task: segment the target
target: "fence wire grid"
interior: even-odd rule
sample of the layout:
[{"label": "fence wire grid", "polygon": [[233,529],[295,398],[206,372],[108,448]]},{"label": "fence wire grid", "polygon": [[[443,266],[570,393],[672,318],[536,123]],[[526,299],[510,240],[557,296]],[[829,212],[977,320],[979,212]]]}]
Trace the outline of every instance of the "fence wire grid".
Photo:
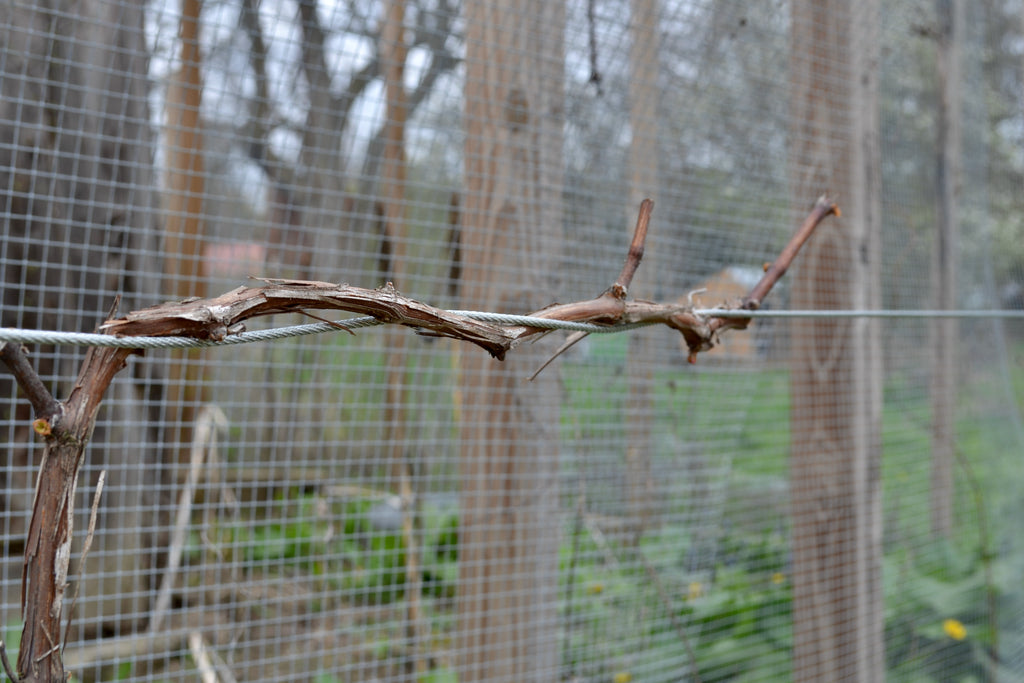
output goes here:
[{"label": "fence wire grid", "polygon": [[[601,294],[621,268],[641,198],[656,201],[645,258],[629,294],[642,300],[687,300],[710,310],[748,291],[822,192],[837,198],[843,216],[826,221],[766,303],[767,313],[691,365],[679,334],[657,326],[583,339],[532,382],[525,381],[569,334],[555,331],[495,362],[478,348],[386,326],[219,348],[149,349],[114,380],[85,456],[71,582],[77,596],[63,660],[74,681],[503,682],[1024,681],[1024,481],[1022,477],[1024,370],[1024,106],[1024,2],[1010,1],[616,0],[407,0],[58,0],[0,3],[0,261],[3,328],[92,333],[120,294],[122,313],[176,298],[215,296],[262,276],[378,286],[390,280],[405,295],[442,308],[520,314]],[[22,559],[40,453],[29,404],[6,373],[0,376],[3,640],[13,660],[21,630]],[[49,342],[28,347],[34,367],[59,399],[70,392],[84,349]],[[99,474],[106,478],[90,553],[80,565],[81,543]],[[281,314],[249,326],[264,330],[311,322]]]}]

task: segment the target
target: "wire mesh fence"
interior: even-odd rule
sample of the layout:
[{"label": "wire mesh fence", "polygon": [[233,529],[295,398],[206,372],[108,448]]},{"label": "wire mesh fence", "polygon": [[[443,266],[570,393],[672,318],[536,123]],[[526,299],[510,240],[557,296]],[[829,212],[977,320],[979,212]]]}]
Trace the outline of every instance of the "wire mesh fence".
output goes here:
[{"label": "wire mesh fence", "polygon": [[[843,215],[826,220],[769,297],[749,330],[729,332],[693,366],[681,335],[661,325],[584,338],[529,382],[570,333],[557,330],[513,349],[501,363],[474,346],[389,325],[222,347],[148,350],[131,360],[108,390],[82,466],[62,658],[76,681],[558,681],[1018,680],[1024,677],[1024,549],[1019,538],[1024,342],[1024,241],[1020,227],[1022,3],[600,0],[515,2],[252,0],[62,0],[0,5],[0,262],[4,329],[94,332],[119,294],[121,314],[168,300],[220,295],[259,277],[383,286],[440,308],[522,314],[599,295],[612,285],[626,255],[641,198],[656,200],[645,255],[629,297],[715,308],[747,294],[822,192],[836,198]],[[24,393],[2,375],[2,638],[13,662],[22,629],[23,561],[42,449]],[[28,357],[57,399],[70,393],[85,352],[70,344],[32,343]],[[318,321],[284,312],[247,324],[255,331]],[[88,555],[79,563],[100,472],[106,475]]]}]

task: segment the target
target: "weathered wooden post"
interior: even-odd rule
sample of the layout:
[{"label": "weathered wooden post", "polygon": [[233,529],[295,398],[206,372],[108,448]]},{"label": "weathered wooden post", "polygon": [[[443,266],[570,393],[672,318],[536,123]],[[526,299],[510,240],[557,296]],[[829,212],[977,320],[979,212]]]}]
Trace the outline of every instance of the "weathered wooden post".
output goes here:
[{"label": "weathered wooden post", "polygon": [[[794,681],[878,681],[884,679],[881,562],[881,512],[880,457],[881,386],[880,341],[877,322],[866,319],[821,319],[795,320],[792,329],[792,428],[791,485],[793,528],[794,636]],[[880,179],[878,107],[878,1],[799,0],[792,6],[790,172],[795,200],[806,204],[825,186],[839,198],[843,216],[822,229],[809,244],[793,281],[792,307],[796,309],[864,309],[879,307]]]},{"label": "weathered wooden post", "polygon": [[[556,372],[547,371],[532,383],[524,380],[545,360],[546,346],[530,345],[500,364],[476,354],[462,356],[461,493],[458,672],[460,683],[485,680],[535,683],[557,679],[558,463],[558,394]],[[561,241],[564,4],[539,0],[466,4],[465,181],[461,242],[463,307],[484,310],[536,310],[547,304]]]}]

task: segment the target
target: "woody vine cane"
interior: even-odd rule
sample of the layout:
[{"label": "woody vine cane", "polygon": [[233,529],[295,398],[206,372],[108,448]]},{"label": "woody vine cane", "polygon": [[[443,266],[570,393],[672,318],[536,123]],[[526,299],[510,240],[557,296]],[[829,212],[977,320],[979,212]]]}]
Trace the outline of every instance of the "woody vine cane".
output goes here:
[{"label": "woody vine cane", "polygon": [[[102,398],[116,374],[138,350],[131,348],[91,347],[87,352],[74,387],[65,401],[57,401],[46,389],[20,346],[7,342],[0,347],[0,357],[32,405],[36,418],[33,429],[45,440],[23,563],[22,590],[23,634],[15,673],[0,642],[0,653],[6,673],[13,681],[56,683],[66,681],[62,658],[63,642],[61,624],[64,608],[73,529],[73,503],[77,481]],[[184,337],[203,340],[220,340],[243,331],[247,319],[295,311],[320,319],[310,310],[337,310],[369,315],[384,323],[406,326],[423,335],[448,337],[476,344],[500,361],[521,342],[550,330],[526,325],[506,326],[482,322],[402,296],[390,283],[374,290],[322,282],[268,279],[259,287],[241,287],[214,298],[165,303],[116,317],[113,310],[101,331],[121,337]],[[717,343],[719,334],[730,329],[746,329],[752,317],[698,313],[690,303],[658,303],[628,299],[629,286],[642,260],[654,202],[643,200],[630,247],[619,275],[607,290],[593,299],[551,306],[534,313],[531,317],[608,326],[662,324],[680,332],[688,345],[690,362]],[[755,311],[794,260],[821,221],[839,210],[831,200],[822,195],[774,262],[766,265],[763,276],[744,298],[724,304],[723,311]],[[555,356],[579,338],[586,332],[574,334]]]}]

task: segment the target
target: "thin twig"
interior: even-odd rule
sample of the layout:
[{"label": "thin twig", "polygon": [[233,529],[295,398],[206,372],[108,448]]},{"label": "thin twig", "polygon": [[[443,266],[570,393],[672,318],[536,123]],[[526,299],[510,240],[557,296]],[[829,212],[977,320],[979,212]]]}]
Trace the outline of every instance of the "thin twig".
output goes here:
[{"label": "thin twig", "polygon": [[162,625],[163,620],[169,608],[176,578],[186,541],[195,494],[208,447],[212,448],[216,438],[217,427],[224,428],[227,424],[227,418],[217,405],[203,406],[197,419],[191,449],[190,463],[185,483],[181,492],[169,549],[167,565],[151,614],[148,629],[149,633],[156,633]]},{"label": "thin twig", "polygon": [[528,378],[531,382],[557,358],[590,334],[588,332],[577,331],[569,335],[564,343]]},{"label": "thin twig", "polygon": [[219,683],[216,671],[210,659],[205,642],[199,631],[193,631],[188,638],[188,642],[191,654],[196,665],[202,683]]},{"label": "thin twig", "polygon": [[[639,212],[629,250],[620,273],[611,287],[598,298],[610,298],[623,303],[626,298],[634,276],[642,261],[645,250],[646,238],[654,204],[651,199],[645,198],[641,203]],[[554,352],[528,379],[532,381],[557,358],[589,334],[585,332],[575,332],[569,336],[559,349]]]},{"label": "thin twig", "polygon": [[60,404],[52,395],[43,383],[29,361],[21,345],[9,342],[5,342],[0,345],[0,358],[14,377],[20,387],[26,395],[33,408],[37,418],[49,421],[61,411]]},{"label": "thin twig", "polygon": [[79,562],[79,579],[76,583],[75,590],[68,611],[63,640],[62,654],[67,643],[75,607],[80,591],[81,585],[84,579],[86,562],[87,557],[93,541],[98,513],[100,498],[105,484],[106,470],[101,470],[98,478],[91,508],[86,538],[84,540]]},{"label": "thin twig", "polygon": [[340,324],[339,323],[311,313],[306,310],[301,310],[300,313],[308,317],[312,318],[328,325],[335,329],[348,332],[350,335],[355,336],[355,332],[351,329]]},{"label": "thin twig", "polygon": [[208,647],[206,651],[217,673],[221,683],[237,683],[237,679],[227,662],[221,656],[214,647]]},{"label": "thin twig", "polygon": [[639,212],[628,254],[618,277],[608,293],[617,299],[624,300],[626,297],[633,278],[643,258],[648,228],[654,205],[651,199],[645,198],[641,203]]},{"label": "thin twig", "polygon": [[813,233],[822,220],[831,215],[840,216],[840,211],[837,205],[825,195],[821,195],[817,200],[811,212],[774,262],[769,265],[761,279],[744,299],[742,308],[749,310],[755,310],[759,308],[763,300],[792,264],[797,254]]},{"label": "thin twig", "polygon": [[54,643],[53,639],[47,628],[43,624],[42,629],[48,640],[52,645],[49,649],[35,658],[34,662],[37,664],[56,653],[60,651],[61,647],[60,643]]},{"label": "thin twig", "polygon": [[597,95],[602,97],[603,93],[602,82],[603,79],[599,69],[598,62],[597,40],[596,33],[596,0],[588,0],[587,9],[588,32],[589,44],[590,76],[588,82],[595,85]]},{"label": "thin twig", "polygon": [[[742,300],[739,308],[747,310],[758,310],[763,300],[792,264],[799,251],[808,240],[821,222],[830,215],[840,216],[840,211],[837,205],[824,194],[818,198],[811,211],[795,234],[791,238],[775,261],[767,266],[761,279]],[[710,344],[713,345],[719,331],[727,329],[746,329],[753,318],[725,318],[712,316],[708,326]],[[694,363],[697,351],[704,350],[703,345],[696,346],[688,340],[690,347],[689,362]]]},{"label": "thin twig", "polygon": [[188,634],[194,630],[203,626],[201,614],[189,614],[185,625],[173,628],[167,628],[156,634],[146,632],[86,642],[80,644],[68,652],[65,662],[67,670],[80,670],[94,667],[100,662],[134,657],[138,660],[167,655],[185,648]]},{"label": "thin twig", "polygon": [[5,642],[0,639],[0,661],[6,674],[12,683],[19,683],[20,679],[16,672],[14,672],[9,660]]}]

